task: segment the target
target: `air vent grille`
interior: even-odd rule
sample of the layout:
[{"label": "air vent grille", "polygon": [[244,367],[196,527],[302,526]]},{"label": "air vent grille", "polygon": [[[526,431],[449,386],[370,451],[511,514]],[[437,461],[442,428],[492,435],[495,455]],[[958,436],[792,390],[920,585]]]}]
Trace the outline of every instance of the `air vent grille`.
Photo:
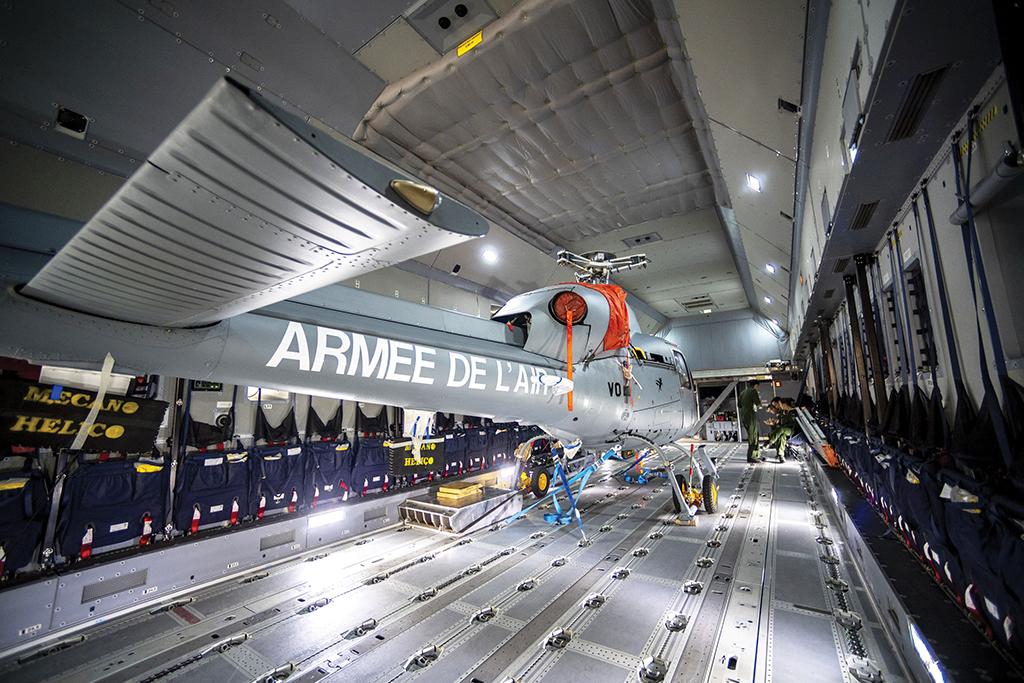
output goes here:
[{"label": "air vent grille", "polygon": [[704,309],[713,307],[713,301],[710,295],[705,294],[700,296],[682,300],[677,300],[679,304],[683,306],[688,311],[700,311]]},{"label": "air vent grille", "polygon": [[849,264],[849,257],[841,257],[836,259],[833,269],[833,272],[837,274],[844,274]]},{"label": "air vent grille", "polygon": [[878,206],[878,201],[870,203],[862,204],[858,207],[851,223],[849,229],[853,231],[860,230],[866,227],[870,222]]},{"label": "air vent grille", "polygon": [[948,69],[949,65],[915,76],[906,93],[885,142],[893,142],[910,137],[917,131],[925,112],[932,102],[936,92]]},{"label": "air vent grille", "polygon": [[663,239],[658,232],[653,232],[622,239],[623,243],[628,247],[634,247],[643,246],[655,242],[661,241]]}]

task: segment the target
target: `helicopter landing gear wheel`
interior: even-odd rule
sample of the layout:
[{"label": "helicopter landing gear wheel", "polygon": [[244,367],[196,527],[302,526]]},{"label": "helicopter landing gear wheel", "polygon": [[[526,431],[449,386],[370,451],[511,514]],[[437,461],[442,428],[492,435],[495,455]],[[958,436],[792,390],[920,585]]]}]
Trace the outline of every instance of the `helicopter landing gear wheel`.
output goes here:
[{"label": "helicopter landing gear wheel", "polygon": [[711,474],[705,474],[702,481],[702,491],[703,505],[706,512],[713,515],[717,510],[718,506],[718,487]]},{"label": "helicopter landing gear wheel", "polygon": [[538,468],[532,474],[530,489],[536,498],[543,498],[547,493],[550,485],[552,473],[546,468]]}]

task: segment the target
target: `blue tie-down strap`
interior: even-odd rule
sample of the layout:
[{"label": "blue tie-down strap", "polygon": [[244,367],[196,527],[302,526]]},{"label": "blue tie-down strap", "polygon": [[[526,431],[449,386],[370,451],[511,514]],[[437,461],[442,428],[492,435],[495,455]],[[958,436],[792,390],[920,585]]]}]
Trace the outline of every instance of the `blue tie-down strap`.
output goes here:
[{"label": "blue tie-down strap", "polygon": [[[610,449],[595,461],[579,472],[567,478],[560,464],[556,463],[554,475],[559,481],[561,485],[550,490],[548,494],[502,521],[511,523],[527,514],[550,499],[556,512],[545,514],[545,521],[555,524],[568,524],[574,516],[583,531],[582,520],[576,507],[576,502],[592,474],[605,462],[612,459],[621,459],[616,450]],[[570,502],[570,509],[564,513],[557,498],[558,492],[566,492]],[[575,484],[579,484],[574,497],[570,487]],[[554,513],[554,518],[548,519]]]},{"label": "blue tie-down strap", "polygon": [[57,531],[58,544],[62,556],[67,560],[78,558],[85,559],[106,548],[124,547],[134,542],[145,544],[149,542],[155,529],[160,529],[164,516],[165,490],[167,479],[167,469],[161,460],[126,460],[90,463],[81,458],[78,467],[68,477],[64,487]]},{"label": "blue tie-down strap", "polygon": [[251,486],[250,477],[249,452],[242,450],[195,452],[185,455],[177,480],[174,514],[174,527],[179,531],[193,533],[201,528],[237,524],[251,514],[249,502]]}]

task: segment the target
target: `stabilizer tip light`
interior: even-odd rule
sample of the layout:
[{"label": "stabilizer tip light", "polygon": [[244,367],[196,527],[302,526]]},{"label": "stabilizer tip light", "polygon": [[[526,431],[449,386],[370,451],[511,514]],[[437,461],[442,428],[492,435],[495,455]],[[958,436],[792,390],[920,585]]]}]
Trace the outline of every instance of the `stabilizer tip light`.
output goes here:
[{"label": "stabilizer tip light", "polygon": [[395,179],[390,182],[389,187],[400,197],[422,215],[430,215],[440,202],[440,194],[436,189],[417,182],[401,179]]}]

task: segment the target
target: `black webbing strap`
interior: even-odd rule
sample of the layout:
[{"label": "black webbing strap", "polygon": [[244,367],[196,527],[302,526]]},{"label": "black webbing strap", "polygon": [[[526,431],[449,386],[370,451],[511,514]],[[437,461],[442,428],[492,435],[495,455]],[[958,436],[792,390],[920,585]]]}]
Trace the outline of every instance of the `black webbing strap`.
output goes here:
[{"label": "black webbing strap", "polygon": [[899,292],[899,303],[905,328],[905,340],[909,378],[912,386],[917,386],[917,365],[913,339],[914,332],[907,291],[907,282],[900,238],[899,229],[895,229],[893,233],[894,253],[900,285]]},{"label": "black webbing strap", "polygon": [[[996,357],[996,368],[1001,380],[1005,375],[1006,366],[989,290],[977,238],[972,205],[970,201],[970,174],[973,146],[970,140],[974,130],[974,109],[968,116],[968,146],[966,176],[961,177],[961,164],[955,139],[951,146],[956,192],[966,209],[967,221],[960,226],[973,299],[977,304],[977,293],[980,288],[990,334],[993,353]],[[977,305],[975,305],[975,318],[981,366],[981,375],[985,392],[995,400],[988,402],[993,428],[1002,459],[1008,468],[1012,467],[1012,456],[1005,419],[999,405],[998,394],[991,380]]]},{"label": "black webbing strap", "polygon": [[[921,192],[929,234],[935,279],[937,286],[939,303],[953,380],[958,389],[964,386],[962,370],[951,317],[948,294],[942,261],[939,253],[937,235],[929,195],[926,187],[922,187]],[[916,200],[912,206],[916,222],[920,223]]]},{"label": "black webbing strap", "polygon": [[262,387],[257,392],[257,400],[256,421],[253,438],[253,446],[257,445],[260,440],[270,443],[291,443],[298,440],[298,429],[295,415],[296,407],[295,392],[289,392],[289,411],[277,427],[272,427],[263,410],[262,393]]},{"label": "black webbing strap", "polygon": [[891,275],[893,306],[892,310],[894,318],[898,350],[901,357],[900,370],[903,385],[907,385],[910,361],[907,352],[901,303],[899,301],[899,293],[897,287],[898,276],[895,258],[895,245],[892,231],[888,237],[888,252]]},{"label": "black webbing strap", "polygon": [[[918,208],[917,195],[913,196],[911,205],[917,237],[919,261],[922,276],[919,281],[923,287],[924,280],[923,276],[926,257],[924,246],[923,231],[922,225]],[[925,340],[928,346],[927,350],[930,356],[930,371],[933,391],[938,387],[937,378],[937,371],[938,359],[937,350],[932,334],[928,334]],[[918,306],[922,306],[922,302],[919,296]]]}]

